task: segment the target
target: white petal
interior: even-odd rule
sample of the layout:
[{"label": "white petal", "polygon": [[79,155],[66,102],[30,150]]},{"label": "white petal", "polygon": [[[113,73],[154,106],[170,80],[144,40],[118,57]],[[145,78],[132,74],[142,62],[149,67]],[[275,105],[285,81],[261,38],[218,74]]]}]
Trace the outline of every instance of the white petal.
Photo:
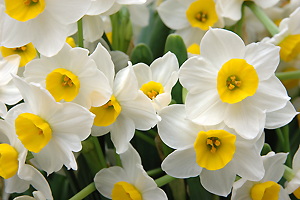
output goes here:
[{"label": "white petal", "polygon": [[284,164],[287,157],[287,153],[278,153],[274,154],[274,152],[270,152],[265,156],[263,156],[263,161],[265,169],[265,175],[261,182],[271,181],[278,182],[281,178],[285,170]]},{"label": "white petal", "polygon": [[271,112],[267,112],[266,117],[266,121],[265,128],[272,129],[278,128],[283,126],[287,124],[294,118],[297,113],[294,107],[290,101],[288,101],[285,107],[282,108],[278,110]]},{"label": "white petal", "polygon": [[100,44],[99,42],[96,48],[92,54],[90,55],[90,59],[91,58],[95,61],[98,68],[107,78],[112,89],[115,73],[114,68],[114,64],[111,59],[111,57],[107,50]]},{"label": "white petal", "polygon": [[189,58],[186,62],[184,62],[179,71],[179,80],[183,87],[187,88],[188,91],[194,94],[197,93],[201,93],[203,92],[211,89],[216,90],[217,84],[217,79],[218,69],[208,61],[206,60],[202,57],[191,57],[193,58]]},{"label": "white petal", "polygon": [[175,33],[182,37],[183,40],[187,47],[188,47],[194,43],[199,45],[201,41],[201,40],[206,32],[201,29],[197,27],[194,28],[194,27],[189,26],[184,28],[176,30]]},{"label": "white petal", "polygon": [[135,4],[142,4],[146,2],[146,0],[116,0],[117,3],[122,4],[126,4],[124,5],[128,4],[126,5]]},{"label": "white petal", "polygon": [[[250,193],[252,188],[254,185],[254,183],[250,181],[246,181],[245,179],[241,179],[237,181],[233,184],[232,196],[231,199],[234,200],[254,200],[251,197]],[[244,184],[239,187],[237,187],[235,186],[239,184]]]},{"label": "white petal", "polygon": [[101,38],[103,34],[104,30],[104,23],[101,17],[99,16],[92,16],[86,15],[82,18],[83,28],[83,38],[89,42],[93,42]]},{"label": "white petal", "polygon": [[157,11],[161,19],[164,23],[165,24],[172,29],[176,29],[175,30],[184,28],[190,26],[190,24],[186,16],[186,12],[187,8],[175,0],[170,0],[162,2],[157,8]]},{"label": "white petal", "polygon": [[299,146],[293,158],[293,162],[292,166],[293,170],[294,171],[296,172],[300,170],[300,150],[299,152],[300,147],[300,146]]},{"label": "white petal", "polygon": [[110,8],[111,8],[114,3],[114,1],[100,0],[95,0],[97,1],[93,1],[91,5],[86,14],[87,15],[98,15],[105,12]]},{"label": "white petal", "polygon": [[[168,52],[162,57],[158,58],[152,62],[152,63],[150,66],[151,72],[152,70],[152,75],[153,81],[161,83],[163,86],[167,85],[168,81],[171,77],[171,74],[179,70],[179,65],[177,59],[177,58],[174,53]],[[173,86],[175,84],[174,82]]]},{"label": "white petal", "polygon": [[4,103],[0,101],[0,117],[5,118],[5,117],[7,113],[7,109]]},{"label": "white petal", "polygon": [[196,159],[196,154],[195,150],[193,146],[189,146],[191,147],[184,149],[176,150],[170,154],[163,160],[162,165],[162,170],[163,170],[169,175],[178,178],[186,178],[198,176],[201,172],[202,168],[197,164]]},{"label": "white petal", "polygon": [[122,112],[117,118],[117,119],[113,124],[111,127],[111,139],[116,149],[116,151],[118,154],[123,153],[128,149],[129,145],[129,141],[133,138],[135,130],[135,126],[133,120],[130,118],[122,115]]},{"label": "white petal", "polygon": [[231,166],[231,171],[248,180],[254,181],[258,181],[262,179],[264,175],[264,168],[262,160],[259,154],[261,152],[258,152],[254,146],[250,148],[246,146],[238,146],[238,143],[236,143],[236,150],[234,155],[233,158]]},{"label": "white petal", "polygon": [[16,175],[14,175],[14,176],[8,179],[4,179],[5,183],[5,192],[8,193],[13,193],[15,192],[20,193],[26,191],[29,187],[30,183],[27,181],[21,179]]},{"label": "white petal", "polygon": [[205,57],[207,59],[212,63],[219,69],[221,69],[222,65],[229,60],[233,58],[243,58],[245,53],[245,45],[243,41],[239,36],[234,33],[224,29],[211,29],[206,32],[206,33],[202,39],[200,46],[200,50],[201,56]]},{"label": "white petal", "polygon": [[0,86],[6,85],[8,82],[12,80],[12,76],[9,74],[17,74],[21,57],[18,55],[12,55],[7,57],[6,57],[1,60],[0,61]]},{"label": "white petal", "polygon": [[150,190],[146,192],[145,192],[142,194],[143,198],[143,200],[151,200],[155,199],[160,200],[166,200],[168,199],[165,193],[162,189],[158,188],[153,189],[155,190]]},{"label": "white petal", "polygon": [[198,133],[201,129],[201,126],[199,126],[186,119],[185,118],[185,109],[184,105],[182,105],[175,104],[169,106],[162,109],[160,113],[159,113],[162,119],[157,125],[159,135],[164,143],[171,147],[171,148],[178,149],[185,148],[188,146],[193,145],[196,139]]},{"label": "white petal", "polygon": [[150,12],[148,8],[145,4],[141,4],[143,5],[129,5],[128,8],[130,15],[130,19],[133,24],[141,27],[145,27],[148,26],[150,17]]},{"label": "white petal", "polygon": [[155,110],[150,100],[147,96],[145,96],[143,92],[139,91],[136,99],[129,101],[119,101],[122,110],[120,111],[124,114],[123,115],[132,119],[135,125],[135,128],[141,130],[147,130],[155,126],[158,120],[156,114]]},{"label": "white petal", "polygon": [[46,6],[47,10],[51,13],[52,17],[59,21],[60,21],[64,24],[70,24],[78,21],[82,16],[86,14],[91,5],[92,1],[90,0],[63,0],[65,1],[57,0],[52,0],[50,1],[45,1]]},{"label": "white petal", "polygon": [[12,80],[8,83],[8,84],[4,86],[0,86],[0,101],[4,102],[5,104],[12,105],[18,103],[23,98],[20,92],[16,86],[14,84]]},{"label": "white petal", "polygon": [[119,71],[116,75],[113,88],[113,94],[117,100],[118,101],[123,101],[132,100],[136,98],[138,94],[139,89],[138,87],[138,83],[133,70],[132,68],[133,67],[129,65],[129,66]]},{"label": "white petal", "polygon": [[233,20],[236,21],[238,21],[241,17],[241,12],[243,0],[233,0],[235,1],[229,0],[222,0],[217,2],[222,5],[222,12],[223,10],[222,16]]},{"label": "white petal", "polygon": [[280,1],[278,0],[266,0],[262,1],[258,0],[253,0],[255,3],[256,4],[264,9],[272,7],[278,3]]},{"label": "white petal", "polygon": [[144,170],[142,165],[136,164],[136,165],[132,170],[132,172],[135,171],[135,177],[130,178],[132,179],[130,183],[136,187],[138,191],[139,191],[142,193],[141,195],[143,196],[143,192],[146,191],[152,190],[158,187],[157,186],[157,185],[153,179],[149,176],[148,175],[145,170]]},{"label": "white petal", "polygon": [[274,74],[270,78],[264,81],[260,82],[257,90],[255,94],[252,96],[248,98],[252,105],[253,105],[263,110],[266,110],[266,112],[270,112],[283,108],[286,104],[289,99],[291,99],[287,96],[287,92],[285,88],[280,81]]},{"label": "white petal", "polygon": [[129,56],[126,54],[120,51],[111,51],[110,54],[111,54],[112,60],[115,66],[115,70],[118,71],[126,67],[129,60]]},{"label": "white petal", "polygon": [[188,93],[186,99],[186,108],[187,118],[193,121],[194,123],[206,125],[214,125],[219,123],[224,120],[226,112],[228,105],[220,100],[219,93],[218,95],[217,90],[207,90],[207,91],[200,93],[196,94]]},{"label": "white petal", "polygon": [[226,197],[230,192],[232,187],[235,180],[236,174],[232,172],[230,170],[228,165],[223,168],[218,170],[211,171],[204,168],[203,169],[200,175],[200,179],[201,183],[205,189],[212,193],[222,196]]},{"label": "white petal", "polygon": [[258,108],[254,106],[253,106],[246,101],[245,100],[243,101],[238,103],[232,104],[228,106],[224,122],[231,128],[235,129],[237,133],[241,136],[246,139],[253,139],[258,135],[260,135],[263,130],[265,121],[265,116],[266,116],[265,112]]},{"label": "white petal", "polygon": [[131,144],[129,144],[129,148],[124,153],[120,154],[120,158],[122,162],[122,166],[124,170],[125,170],[128,175],[129,178],[134,177],[135,173],[134,169],[135,169],[137,164],[141,165],[141,159],[138,153]]},{"label": "white petal", "polygon": [[140,63],[133,65],[133,69],[137,79],[139,88],[141,88],[143,84],[150,82],[148,81],[153,81],[152,74],[152,72],[149,66],[143,63]]},{"label": "white petal", "polygon": [[290,182],[289,181],[285,188],[286,192],[289,194],[293,193],[300,185],[300,171],[298,171]]},{"label": "white petal", "polygon": [[104,196],[108,198],[111,198],[112,190],[114,188],[114,184],[120,181],[124,181],[128,182],[127,174],[126,173],[122,168],[117,166],[113,166],[113,167],[102,169],[96,174],[94,179],[95,185],[95,186],[100,193]]},{"label": "white petal", "polygon": [[260,42],[258,43],[252,43],[246,46],[245,56],[244,58],[247,62],[248,64],[252,65],[255,69],[258,75],[260,82],[269,78],[274,74],[275,70],[276,70],[280,60],[279,53],[280,49],[279,47],[272,44],[269,44]]},{"label": "white petal", "polygon": [[93,125],[92,128],[92,130],[91,135],[94,136],[101,136],[107,134],[109,131],[110,133],[111,127],[111,125],[109,126],[104,127],[104,126],[101,127]]},{"label": "white petal", "polygon": [[169,93],[164,93],[157,95],[152,101],[152,103],[156,111],[158,112],[163,108],[169,105],[172,99],[171,94]]}]

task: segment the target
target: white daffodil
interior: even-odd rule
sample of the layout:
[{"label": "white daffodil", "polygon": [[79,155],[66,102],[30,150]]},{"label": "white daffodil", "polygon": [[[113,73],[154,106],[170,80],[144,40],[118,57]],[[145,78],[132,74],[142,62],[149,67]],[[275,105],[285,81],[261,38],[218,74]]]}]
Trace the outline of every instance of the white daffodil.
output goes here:
[{"label": "white daffodil", "polygon": [[262,132],[263,128],[278,128],[290,122],[297,113],[290,102],[285,88],[274,74],[279,62],[279,48],[273,45],[264,43],[253,43],[246,46],[239,36],[232,32],[221,29],[210,29],[203,38],[200,47],[200,56],[188,59],[182,66],[179,72],[179,81],[188,91],[186,99],[186,104],[187,118],[198,124],[205,125],[214,125],[224,121],[227,126],[234,129],[238,134],[247,139],[252,139]]},{"label": "white daffodil", "polygon": [[293,161],[292,168],[294,175],[291,180],[287,183],[285,189],[288,194],[289,194],[293,193],[297,199],[300,199],[300,154],[299,147],[298,149],[294,156]]},{"label": "white daffodil", "polygon": [[91,56],[95,61],[97,63],[106,63],[101,65],[97,65],[101,71],[105,74],[109,81],[111,88],[113,88],[113,93],[109,101],[104,105],[100,107],[93,107],[89,110],[96,115],[92,133],[93,136],[100,136],[110,132],[112,141],[118,154],[125,152],[128,148],[129,142],[134,136],[135,129],[143,130],[147,130],[156,125],[158,119],[154,108],[151,103],[150,99],[139,90],[138,83],[130,62],[129,66],[119,71],[115,76],[113,63],[110,58],[109,53],[100,43]]},{"label": "white daffodil", "polygon": [[[218,4],[222,11],[222,17],[229,19],[231,22],[227,25],[231,25],[241,19],[242,13],[242,5],[244,1],[245,0],[217,0],[217,6]],[[264,9],[269,8],[275,5],[280,1],[278,0],[262,0],[264,1],[258,0],[251,0],[260,7]]]},{"label": "white daffodil", "polygon": [[5,0],[5,10],[6,14],[4,16],[0,41],[2,46],[9,48],[20,47],[29,43],[30,41],[41,54],[49,57],[55,55],[64,45],[67,35],[67,25],[78,21],[88,10],[91,5],[92,1],[90,0],[33,0],[17,1]]},{"label": "white daffodil", "polygon": [[160,200],[166,200],[167,197],[163,190],[157,187],[157,186],[153,179],[147,175],[141,164],[141,159],[139,155],[135,149],[130,145],[127,151],[119,155],[122,163],[123,168],[115,166],[100,170],[96,175],[94,179],[95,185],[98,191],[104,196],[110,199],[123,199],[146,200],[151,200],[155,199]]},{"label": "white daffodil", "polygon": [[83,106],[88,109],[92,106],[100,106],[107,102],[111,96],[112,92],[106,77],[97,67],[97,66],[93,59],[88,56],[88,50],[81,48],[72,48],[67,44],[65,44],[58,54],[52,57],[41,57],[41,59],[36,59],[27,64],[24,72],[24,76],[28,82],[32,82],[39,83],[50,92],[56,101],[60,101],[63,100],[67,102],[73,102]]},{"label": "white daffodil", "polygon": [[288,62],[292,61],[294,59],[300,59],[300,48],[298,47],[300,43],[300,24],[299,20],[300,14],[300,7],[298,7],[289,17],[282,20],[279,25],[279,33],[275,35],[271,38],[265,38],[262,42],[271,43],[281,47],[280,52],[280,57],[283,61]]},{"label": "white daffodil", "polygon": [[4,104],[12,105],[15,104],[21,100],[22,100],[22,97],[19,91],[14,85],[11,74],[17,74],[19,66],[20,60],[20,56],[16,55],[12,55],[0,60],[0,116],[3,117],[5,116],[7,109],[6,111],[6,107]]},{"label": "white daffodil", "polygon": [[44,170],[49,174],[60,169],[64,165],[68,168],[77,169],[77,164],[73,152],[77,152],[81,150],[81,142],[89,136],[91,131],[94,115],[85,108],[79,105],[72,103],[60,103],[56,102],[49,92],[38,84],[28,83],[15,76],[13,80],[16,86],[20,91],[24,99],[25,103],[21,103],[9,110],[5,119],[14,126],[18,139],[21,141],[25,148],[32,152],[34,156],[33,162],[35,162]]},{"label": "white daffodil", "polygon": [[233,187],[231,200],[272,200],[290,200],[288,193],[282,188],[282,186],[277,183],[281,178],[285,170],[284,163],[286,159],[287,155],[286,153],[279,153],[275,154],[274,152],[271,152],[266,155],[262,157],[265,170],[265,175],[261,180],[257,181],[250,181],[245,178],[240,179],[233,184]]},{"label": "white daffodil", "polygon": [[195,43],[199,44],[203,36],[207,30],[211,27],[224,27],[224,23],[223,19],[220,14],[220,10],[215,4],[214,0],[166,0],[160,4],[157,10],[163,22],[170,28],[176,30],[175,33],[182,37],[187,47]]},{"label": "white daffodil", "polygon": [[172,98],[171,93],[172,88],[178,80],[178,75],[179,65],[176,57],[172,52],[167,52],[164,56],[153,61],[149,68],[149,66],[143,63],[139,63],[133,66],[134,71],[137,78],[139,87],[142,92],[151,100],[157,112],[159,112],[162,108],[170,104]]},{"label": "white daffodil", "polygon": [[264,140],[263,136],[252,141],[246,140],[241,137],[232,129],[228,127],[223,123],[213,126],[201,126],[193,123],[185,118],[185,110],[184,105],[171,105],[161,110],[160,115],[162,119],[158,124],[158,133],[163,142],[175,150],[165,158],[162,164],[162,169],[169,175],[178,178],[185,178],[199,176],[202,184],[205,189],[212,193],[223,196],[227,196],[230,192],[237,174],[245,179],[258,181],[263,177],[264,173],[263,164],[259,154],[263,145]]},{"label": "white daffodil", "polygon": [[30,184],[35,188],[40,191],[42,191],[47,199],[53,199],[50,187],[47,182],[43,175],[36,169],[32,166],[25,163],[27,154],[27,150],[16,137],[13,126],[4,120],[0,120],[0,151],[1,155],[0,160],[0,176],[4,177],[5,192],[8,193],[15,193],[13,192],[21,193],[29,189]]}]

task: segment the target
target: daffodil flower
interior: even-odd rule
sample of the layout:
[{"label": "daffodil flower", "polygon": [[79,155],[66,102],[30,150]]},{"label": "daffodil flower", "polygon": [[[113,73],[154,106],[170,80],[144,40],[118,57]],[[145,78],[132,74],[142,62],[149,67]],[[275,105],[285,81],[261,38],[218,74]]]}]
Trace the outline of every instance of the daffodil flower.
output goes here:
[{"label": "daffodil flower", "polygon": [[166,200],[167,197],[163,190],[157,187],[157,186],[153,179],[147,175],[141,164],[141,159],[137,151],[130,145],[127,151],[119,155],[122,163],[123,168],[115,166],[100,170],[96,175],[94,179],[95,185],[98,191],[104,196],[111,199],[119,199],[150,200],[156,199],[161,200]]},{"label": "daffodil flower", "polygon": [[162,169],[169,175],[178,178],[185,178],[194,177],[199,175],[202,184],[205,189],[212,193],[223,196],[227,196],[230,192],[233,184],[237,175],[244,177],[249,180],[259,181],[263,176],[264,172],[263,164],[259,154],[263,145],[264,137],[258,137],[251,141],[243,139],[232,129],[228,127],[223,123],[212,126],[202,126],[185,119],[185,110],[184,105],[172,105],[161,109],[160,115],[162,119],[158,124],[158,133],[163,142],[175,150],[165,158],[162,164]]},{"label": "daffodil flower", "polygon": [[25,103],[21,103],[9,110],[5,119],[12,124],[19,139],[21,141],[25,148],[32,152],[34,158],[32,162],[37,164],[49,174],[60,169],[64,165],[68,168],[77,169],[77,164],[73,152],[77,152],[81,150],[81,142],[89,136],[91,131],[94,115],[85,108],[77,104],[71,103],[60,103],[56,102],[49,92],[38,84],[33,83],[29,84],[23,80],[16,76],[14,76],[13,81],[20,91],[24,99]]},{"label": "daffodil flower", "polygon": [[40,191],[44,194],[47,199],[53,199],[50,187],[43,175],[35,168],[29,164],[25,164],[27,154],[27,150],[16,137],[13,126],[6,121],[0,119],[0,139],[1,137],[0,151],[1,155],[0,160],[0,176],[4,177],[5,187],[5,192],[8,193],[15,193],[13,192],[21,193],[29,189],[30,184],[36,189]]},{"label": "daffodil flower", "polygon": [[138,83],[133,70],[131,63],[129,63],[129,66],[119,71],[115,76],[113,63],[110,58],[109,54],[100,43],[91,56],[95,61],[97,63],[106,63],[101,65],[97,65],[101,71],[105,74],[108,79],[113,92],[112,96],[108,102],[102,106],[98,107],[93,107],[89,110],[96,115],[92,133],[93,136],[100,136],[110,132],[112,141],[116,148],[116,152],[119,154],[125,152],[128,148],[129,142],[134,136],[135,129],[143,130],[147,130],[156,125],[158,119],[154,108],[150,100],[143,92],[139,90]]},{"label": "daffodil flower", "polygon": [[100,106],[106,103],[109,99],[112,93],[106,77],[97,67],[95,61],[88,56],[88,50],[81,48],[72,48],[66,43],[58,54],[52,57],[43,57],[40,59],[35,59],[26,65],[24,73],[24,77],[30,82],[34,82],[39,83],[48,90],[57,102],[63,101],[76,103],[85,107],[88,109],[92,106]]},{"label": "daffodil flower", "polygon": [[265,170],[265,175],[261,180],[257,181],[252,181],[245,179],[247,178],[242,178],[235,182],[233,185],[232,195],[231,200],[241,200],[239,199],[248,200],[262,200],[266,199],[271,200],[290,200],[288,193],[283,189],[281,185],[277,183],[281,178],[285,170],[284,163],[286,159],[287,155],[286,153],[279,153],[275,154],[274,152],[269,152],[268,154],[262,157]]},{"label": "daffodil flower", "polygon": [[157,112],[159,112],[162,108],[170,104],[172,98],[171,93],[172,88],[178,80],[178,75],[179,65],[176,57],[173,53],[169,52],[164,55],[164,56],[153,61],[150,67],[143,63],[139,63],[133,66],[134,71],[137,78],[140,90],[151,100]]},{"label": "daffodil flower", "polygon": [[4,46],[8,48],[21,47],[31,42],[34,46],[41,54],[49,57],[55,55],[64,45],[68,33],[67,30],[67,25],[78,21],[87,11],[91,5],[92,1],[90,0],[66,0],[62,1],[58,0],[35,0],[15,1],[5,0],[5,10],[6,14],[4,15],[1,38],[1,46]]},{"label": "daffodil flower", "polygon": [[286,90],[282,84],[274,74],[279,62],[279,48],[273,45],[264,43],[253,43],[246,46],[239,36],[229,31],[222,29],[210,29],[203,38],[200,47],[200,56],[188,59],[182,66],[179,72],[179,81],[188,91],[186,99],[186,104],[187,118],[198,124],[205,125],[214,125],[224,121],[227,126],[234,129],[241,136],[247,139],[252,139],[262,132],[263,128],[278,128],[290,122],[297,113],[289,100]]}]

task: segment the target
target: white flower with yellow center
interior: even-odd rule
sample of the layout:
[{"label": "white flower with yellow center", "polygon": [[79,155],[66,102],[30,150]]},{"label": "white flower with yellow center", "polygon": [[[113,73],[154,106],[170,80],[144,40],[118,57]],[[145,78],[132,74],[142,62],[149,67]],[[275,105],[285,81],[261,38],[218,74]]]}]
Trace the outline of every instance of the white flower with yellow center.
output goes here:
[{"label": "white flower with yellow center", "polygon": [[169,175],[178,178],[185,178],[199,176],[202,184],[205,189],[217,195],[226,196],[230,193],[231,189],[237,175],[245,178],[249,180],[253,180],[258,181],[263,177],[264,173],[263,165],[259,153],[263,145],[264,137],[262,136],[251,141],[243,139],[234,130],[229,128],[223,123],[213,126],[201,126],[193,123],[185,118],[185,110],[184,105],[171,105],[161,110],[160,115],[162,119],[158,124],[158,133],[163,142],[175,150],[165,158],[162,164],[162,169]]},{"label": "white flower with yellow center", "polygon": [[30,184],[35,188],[43,193],[47,199],[53,199],[50,188],[46,180],[42,174],[36,169],[32,166],[25,163],[26,158],[27,154],[27,150],[16,137],[13,126],[4,120],[0,120],[0,136],[1,140],[0,149],[0,176],[4,178],[5,192],[8,193],[21,193],[29,189]]},{"label": "white flower with yellow center", "polygon": [[5,119],[15,127],[15,132],[25,148],[32,152],[34,156],[34,161],[44,170],[48,173],[48,174],[61,169],[62,165],[64,165],[68,168],[77,169],[77,164],[73,152],[77,152],[81,150],[81,142],[88,137],[91,131],[94,115],[85,108],[79,105],[72,103],[60,103],[56,102],[49,92],[43,88],[38,84],[31,83],[29,84],[18,77],[14,77],[13,81],[20,91],[24,99],[25,103],[19,104],[11,109],[9,111]]},{"label": "white flower with yellow center", "polygon": [[143,63],[139,63],[133,66],[134,71],[137,78],[140,90],[151,100],[157,112],[170,103],[172,98],[171,93],[172,88],[178,80],[178,75],[179,65],[176,57],[173,53],[169,52],[164,55],[164,56],[153,61],[150,67]]},{"label": "white flower with yellow center", "polygon": [[89,110],[96,115],[92,133],[93,136],[100,136],[110,132],[112,141],[118,154],[125,152],[128,148],[129,142],[134,136],[135,129],[143,130],[147,130],[156,125],[158,119],[154,108],[149,98],[143,94],[144,93],[138,89],[138,82],[135,76],[131,63],[125,68],[119,71],[115,76],[113,63],[106,49],[99,43],[99,44],[94,52],[91,56],[97,63],[106,63],[101,65],[97,65],[101,71],[105,74],[109,81],[111,88],[113,88],[113,93],[109,101],[105,105],[98,107],[93,107]]},{"label": "white flower with yellow center", "polygon": [[287,155],[286,153],[279,153],[275,154],[274,152],[271,152],[266,155],[262,157],[265,170],[265,175],[261,180],[257,181],[250,181],[245,178],[240,179],[233,184],[233,187],[231,200],[242,200],[240,199],[247,200],[290,200],[288,193],[282,188],[282,186],[277,183],[281,178],[285,170],[284,163],[286,159]]},{"label": "white flower with yellow center", "polygon": [[300,24],[299,20],[300,14],[300,8],[297,8],[289,17],[282,20],[279,26],[279,33],[275,35],[271,38],[265,38],[262,42],[271,43],[281,47],[280,52],[280,57],[283,61],[288,62],[292,61],[294,59],[300,59]]},{"label": "white flower with yellow center", "polygon": [[229,31],[221,29],[210,29],[203,38],[200,47],[200,56],[188,59],[182,66],[179,72],[179,81],[188,91],[186,99],[186,104],[187,118],[198,124],[205,125],[214,125],[224,121],[227,126],[234,129],[238,134],[247,139],[252,139],[262,132],[263,128],[278,128],[290,122],[297,113],[290,102],[285,89],[274,73],[279,62],[279,48],[273,45],[264,43],[253,43],[246,46],[239,36]]},{"label": "white flower with yellow center", "polygon": [[115,166],[100,170],[96,175],[94,179],[95,185],[98,191],[104,196],[110,199],[135,200],[151,200],[155,199],[160,200],[167,200],[167,197],[163,190],[157,187],[157,186],[153,179],[147,175],[141,164],[141,159],[137,151],[130,145],[127,151],[119,155],[122,163],[123,168]]},{"label": "white flower with yellow center", "polygon": [[170,28],[176,30],[175,33],[181,36],[188,47],[194,43],[199,44],[203,36],[207,30],[211,27],[224,27],[224,22],[221,16],[220,10],[215,4],[214,0],[168,0],[161,3],[157,9],[159,15],[163,22]]},{"label": "white flower with yellow center", "polygon": [[[222,0],[217,0],[217,3],[220,7],[222,11],[222,16],[225,18],[227,18],[232,21],[230,24],[231,25],[241,19],[242,13],[242,5],[245,0]],[[280,1],[278,0],[250,0],[251,1],[252,1],[260,7],[264,9],[272,7],[278,3]],[[248,0],[246,0],[246,1],[250,1]]]},{"label": "white flower with yellow center", "polygon": [[8,48],[21,47],[31,42],[37,49],[40,53],[46,56],[54,56],[63,46],[68,33],[67,30],[67,25],[78,21],[88,10],[92,2],[91,0],[63,0],[65,1],[57,0],[5,0],[5,15],[3,21],[1,39],[0,37],[1,45]]},{"label": "white flower with yellow center", "polygon": [[30,82],[34,82],[39,83],[49,91],[57,102],[63,100],[67,102],[73,102],[83,106],[88,109],[92,106],[100,106],[106,103],[109,99],[112,93],[107,79],[103,73],[98,69],[96,64],[93,59],[88,56],[88,50],[81,48],[72,48],[68,45],[66,43],[58,54],[52,57],[43,57],[40,59],[36,59],[27,64],[25,68],[24,77]]},{"label": "white flower with yellow center", "polygon": [[12,105],[15,104],[21,100],[22,100],[22,97],[19,91],[14,85],[11,74],[17,74],[19,66],[20,60],[20,56],[16,55],[12,55],[0,60],[0,117],[4,117],[6,113],[6,107],[4,104]]}]

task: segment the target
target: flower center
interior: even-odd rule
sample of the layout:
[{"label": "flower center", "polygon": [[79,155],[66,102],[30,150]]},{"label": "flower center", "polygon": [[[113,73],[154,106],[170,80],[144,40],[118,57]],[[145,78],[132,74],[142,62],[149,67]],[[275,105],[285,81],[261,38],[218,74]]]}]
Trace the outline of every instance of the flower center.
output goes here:
[{"label": "flower center", "polygon": [[41,151],[48,143],[51,139],[52,133],[52,131],[48,123],[37,115],[30,113],[22,113],[15,119],[15,123],[16,135],[17,133],[19,139],[27,150],[37,153]]},{"label": "flower center", "polygon": [[272,181],[268,181],[266,182],[257,184],[252,187],[251,192],[251,196],[253,200],[277,200],[279,199],[279,195],[280,187],[278,184]]},{"label": "flower center", "polygon": [[258,76],[253,66],[249,64],[243,59],[231,59],[226,62],[218,72],[217,81],[217,88],[219,96],[222,101],[227,103],[232,104],[239,102],[248,97],[254,95],[258,87],[259,81]]},{"label": "flower center", "polygon": [[298,55],[299,55],[300,51],[300,34],[296,34],[298,35],[290,35],[288,36],[284,39],[277,45],[281,47],[280,52],[280,56],[283,61],[288,62],[292,60]]},{"label": "flower center", "polygon": [[197,0],[191,4],[186,12],[186,16],[192,27],[197,27],[203,30],[208,30],[211,25],[212,28],[214,24],[218,21],[218,17],[215,8],[215,4],[213,0]]},{"label": "flower center", "polygon": [[222,168],[228,164],[232,159],[235,152],[236,147],[235,146],[236,136],[224,130],[210,130],[206,132],[204,131],[200,131],[197,136],[196,140],[194,144],[194,148],[196,153],[196,161],[200,167],[205,168],[209,170],[217,170]]},{"label": "flower center", "polygon": [[45,7],[45,0],[14,0],[16,1],[9,0],[5,0],[5,3],[6,11],[5,11],[10,17],[22,22],[24,22],[34,18],[44,11]]},{"label": "flower center", "polygon": [[11,48],[7,48],[3,46],[1,46],[1,53],[3,57],[6,57],[14,54],[18,54],[21,58],[20,62],[19,67],[23,67],[24,66],[30,61],[36,57],[36,51],[32,43],[29,43],[29,44],[19,47]]},{"label": "flower center", "polygon": [[152,81],[148,81],[150,82],[143,84],[140,90],[144,92],[143,93],[147,96],[152,100],[159,94],[163,93],[164,88],[163,87],[161,83],[156,82]]},{"label": "flower center", "polygon": [[142,197],[138,190],[132,185],[126,182],[122,181],[121,181],[114,184],[114,187],[111,194],[112,200],[142,200]]},{"label": "flower center", "polygon": [[293,193],[296,198],[299,199],[300,199],[300,187],[298,187]]},{"label": "flower center", "polygon": [[115,122],[117,118],[121,111],[121,107],[113,95],[112,95],[110,99],[107,103],[102,106],[98,107],[91,107],[90,112],[91,112],[96,115],[95,119],[94,120],[94,125],[99,126],[108,126]]},{"label": "flower center", "polygon": [[57,102],[61,101],[63,99],[68,102],[74,100],[77,95],[78,95],[80,87],[80,82],[78,78],[79,77],[75,75],[71,72],[63,68],[58,68],[49,73],[46,78],[46,89],[50,92]]},{"label": "flower center", "polygon": [[17,173],[18,169],[18,163],[19,165],[18,158],[18,153],[15,148],[14,148],[8,144],[2,143],[4,144],[0,144],[0,177],[1,175],[4,179],[8,179],[12,177]]}]

